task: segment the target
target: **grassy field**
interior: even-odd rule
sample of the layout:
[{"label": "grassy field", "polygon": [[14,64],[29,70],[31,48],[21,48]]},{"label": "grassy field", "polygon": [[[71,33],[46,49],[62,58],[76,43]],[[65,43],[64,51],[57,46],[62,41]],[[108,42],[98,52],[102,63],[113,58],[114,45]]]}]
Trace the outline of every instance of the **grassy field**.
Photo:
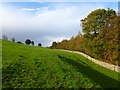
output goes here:
[{"label": "grassy field", "polygon": [[118,77],[118,73],[107,69],[97,65],[80,55],[75,53],[62,51],[56,50],[35,46],[29,46],[22,44],[15,43],[8,41],[2,41],[2,87],[5,88],[118,88],[118,81],[119,83]]}]

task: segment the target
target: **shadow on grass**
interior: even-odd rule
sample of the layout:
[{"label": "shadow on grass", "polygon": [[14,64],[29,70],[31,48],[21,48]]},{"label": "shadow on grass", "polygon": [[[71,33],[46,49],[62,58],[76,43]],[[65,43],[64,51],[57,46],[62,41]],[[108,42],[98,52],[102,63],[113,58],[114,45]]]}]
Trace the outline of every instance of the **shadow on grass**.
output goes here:
[{"label": "shadow on grass", "polygon": [[73,59],[71,59],[58,55],[59,58],[63,61],[71,65],[75,68],[76,68],[77,71],[85,75],[89,78],[96,82],[98,84],[102,87],[105,88],[120,88],[119,84],[120,82],[105,75],[93,69],[89,66],[80,60],[79,59],[80,63],[77,62],[72,60]]}]

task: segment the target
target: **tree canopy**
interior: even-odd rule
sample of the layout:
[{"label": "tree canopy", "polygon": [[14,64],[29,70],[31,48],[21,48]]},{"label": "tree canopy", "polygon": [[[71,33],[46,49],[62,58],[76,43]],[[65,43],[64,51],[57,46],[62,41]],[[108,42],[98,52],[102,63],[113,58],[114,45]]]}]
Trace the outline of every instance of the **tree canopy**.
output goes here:
[{"label": "tree canopy", "polygon": [[117,16],[116,12],[112,9],[107,8],[109,9],[105,10],[107,9],[98,9],[91,12],[88,16],[81,20],[80,21],[82,22],[80,22],[82,26],[82,32],[85,34],[77,33],[79,34],[75,37],[73,37],[69,40],[63,40],[62,42],[56,43],[54,42],[51,48],[57,48],[70,50],[74,50],[83,52],[95,58],[106,62],[115,64],[120,65],[120,60],[118,56],[118,51],[120,51],[119,44],[118,33],[119,35],[118,31],[120,23],[120,16]]},{"label": "tree canopy", "polygon": [[30,39],[26,39],[25,44],[30,45],[31,44],[31,40]]}]

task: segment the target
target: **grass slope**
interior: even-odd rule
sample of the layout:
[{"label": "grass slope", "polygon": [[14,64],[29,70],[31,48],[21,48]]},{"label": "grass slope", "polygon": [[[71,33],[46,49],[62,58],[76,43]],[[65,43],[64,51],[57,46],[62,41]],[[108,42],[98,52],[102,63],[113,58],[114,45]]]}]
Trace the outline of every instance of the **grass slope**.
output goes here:
[{"label": "grass slope", "polygon": [[2,89],[2,52],[1,54],[2,50],[2,40],[0,40],[0,89]]},{"label": "grass slope", "polygon": [[8,41],[2,41],[2,83],[3,81],[2,86],[4,88],[54,88],[52,87],[57,88],[118,88],[118,73],[107,69],[97,65],[78,54],[74,53],[66,52],[64,51],[54,50],[46,48],[34,46],[29,46],[21,44],[15,43]]}]

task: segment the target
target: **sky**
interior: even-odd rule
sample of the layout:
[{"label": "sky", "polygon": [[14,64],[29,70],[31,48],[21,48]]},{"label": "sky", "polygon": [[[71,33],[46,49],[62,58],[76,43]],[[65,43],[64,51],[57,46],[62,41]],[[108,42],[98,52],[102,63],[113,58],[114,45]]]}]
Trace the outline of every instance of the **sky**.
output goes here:
[{"label": "sky", "polygon": [[[116,11],[118,10],[118,2],[78,2],[75,0],[77,2],[68,2],[67,0],[63,0],[67,2],[62,2],[63,1],[59,0],[60,2],[42,2],[42,0],[38,2],[8,2],[5,0],[7,2],[2,2],[0,6],[0,24],[2,27],[0,31],[0,33],[7,35],[9,39],[13,38],[14,37],[16,41],[20,41],[25,42],[26,39],[30,39],[34,41],[36,45],[40,42],[44,47],[52,45],[53,40],[54,41],[59,42],[63,40],[64,39],[69,39],[73,36],[76,36],[79,31],[82,31],[80,23],[80,20],[85,18],[91,11],[101,8],[108,9],[106,8],[110,8]],[[1,38],[1,34],[0,36]]]}]

